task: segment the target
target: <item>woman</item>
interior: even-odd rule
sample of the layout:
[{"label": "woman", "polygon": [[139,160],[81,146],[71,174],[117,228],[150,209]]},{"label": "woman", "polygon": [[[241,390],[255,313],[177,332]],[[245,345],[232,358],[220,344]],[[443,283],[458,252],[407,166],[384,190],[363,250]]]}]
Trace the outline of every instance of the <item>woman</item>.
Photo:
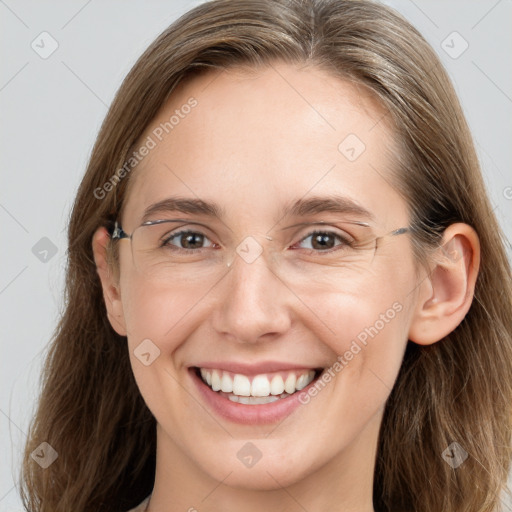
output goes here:
[{"label": "woman", "polygon": [[[497,508],[511,462],[512,308],[511,274],[502,236],[485,190],[470,133],[451,83],[432,49],[415,29],[389,8],[366,0],[294,1],[218,0],[197,6],[168,28],[143,54],[124,81],[103,124],[75,202],[69,228],[68,303],[47,359],[43,390],[26,449],[23,473],[25,507],[33,511],[220,510],[491,511]],[[44,469],[34,461],[43,441],[59,456]]]}]

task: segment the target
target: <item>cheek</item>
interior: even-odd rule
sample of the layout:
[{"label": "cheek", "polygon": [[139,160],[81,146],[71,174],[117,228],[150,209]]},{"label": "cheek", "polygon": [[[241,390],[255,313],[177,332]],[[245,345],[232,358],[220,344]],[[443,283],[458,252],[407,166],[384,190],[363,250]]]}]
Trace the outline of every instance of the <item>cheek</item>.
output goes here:
[{"label": "cheek", "polygon": [[[177,397],[183,391],[176,376],[179,370],[180,361],[175,357],[176,351],[192,334],[194,327],[189,320],[194,313],[194,308],[203,296],[183,285],[175,286],[151,286],[143,279],[135,273],[126,278],[122,291],[123,307],[127,329],[128,345],[133,373],[140,391],[147,405],[154,415],[160,418],[164,409],[169,416],[166,421],[178,425],[180,419],[173,414],[177,411],[168,408],[169,397]],[[161,389],[159,393],[154,392]]]},{"label": "cheek", "polygon": [[407,317],[403,303],[392,296],[387,297],[383,295],[375,300],[364,300],[347,297],[333,299],[323,311],[322,319],[330,328],[332,335],[325,341],[338,356],[338,360],[344,365],[360,368],[363,364],[395,369],[400,361],[406,338]]},{"label": "cheek", "polygon": [[369,407],[374,397],[373,407],[378,406],[387,396],[392,388],[400,367],[407,341],[408,326],[410,321],[410,282],[405,266],[400,270],[388,267],[388,272],[373,275],[359,281],[357,286],[347,287],[326,294],[319,291],[309,305],[318,312],[317,327],[309,326],[318,332],[320,322],[330,330],[323,340],[337,356],[331,366],[335,379],[337,392],[341,390],[345,400],[360,408],[362,403]]},{"label": "cheek", "polygon": [[121,285],[123,308],[130,347],[133,349],[145,339],[149,339],[156,344],[160,351],[167,353],[172,352],[185,336],[183,330],[187,323],[187,316],[193,312],[194,306],[200,302],[202,295],[198,290],[183,283],[156,286],[155,283],[150,283],[137,273],[133,273],[124,279]]},{"label": "cheek", "polygon": [[[329,407],[328,418],[324,424],[343,426],[343,434],[339,438],[340,443],[358,435],[370,421],[384,406],[390,394],[399,371],[407,341],[405,326],[407,324],[406,309],[400,301],[392,301],[393,296],[384,294],[370,299],[342,297],[332,300],[322,319],[334,327],[335,335],[323,339],[337,355],[331,364],[329,370],[320,378],[325,381],[317,386],[319,396],[327,393]],[[321,425],[319,434],[327,438],[333,434],[328,428]],[[315,400],[312,394],[310,400]]]}]

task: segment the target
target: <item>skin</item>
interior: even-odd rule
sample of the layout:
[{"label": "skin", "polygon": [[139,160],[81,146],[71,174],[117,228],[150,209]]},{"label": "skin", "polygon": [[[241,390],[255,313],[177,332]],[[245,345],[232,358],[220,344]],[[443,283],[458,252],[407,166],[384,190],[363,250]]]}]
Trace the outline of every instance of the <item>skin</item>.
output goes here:
[{"label": "skin", "polygon": [[[462,321],[471,304],[479,262],[479,242],[472,227],[456,223],[446,230],[444,240],[450,251],[439,252],[428,269],[415,267],[409,234],[385,239],[369,267],[358,264],[336,267],[288,250],[318,226],[308,226],[280,233],[277,229],[300,222],[324,221],[332,228],[345,215],[322,213],[303,218],[283,217],[281,209],[290,201],[306,196],[337,193],[351,198],[374,214],[373,230],[378,236],[409,224],[407,205],[385,177],[393,162],[393,135],[380,106],[361,89],[322,70],[281,63],[250,72],[241,69],[211,72],[179,86],[146,131],[141,141],[193,95],[199,103],[150,153],[134,172],[120,223],[128,234],[140,224],[145,207],[174,194],[216,202],[226,210],[223,219],[176,214],[208,225],[211,241],[221,244],[225,259],[213,266],[178,267],[168,281],[148,279],[135,267],[129,241],[121,241],[119,275],[107,266],[105,254],[108,236],[102,227],[94,234],[93,249],[111,324],[118,333],[127,336],[131,365],[141,393],[157,421],[157,463],[155,485],[149,507],[150,512],[187,510],[212,511],[373,511],[372,496],[374,462],[383,409],[399,370],[407,340],[426,345],[439,341]],[[236,424],[218,417],[207,406],[188,375],[187,367],[206,360],[253,361],[277,360],[315,367],[330,367],[364,328],[374,324],[397,301],[403,308],[312,400],[279,423],[261,426]],[[246,236],[253,236],[265,251],[249,265],[233,251]],[[352,163],[337,148],[350,132],[365,142],[366,150]],[[134,355],[133,350],[148,337],[161,351],[152,364],[145,367]],[[262,452],[262,458],[251,468],[245,468],[236,455],[249,440]],[[308,261],[299,272],[290,262]]]}]

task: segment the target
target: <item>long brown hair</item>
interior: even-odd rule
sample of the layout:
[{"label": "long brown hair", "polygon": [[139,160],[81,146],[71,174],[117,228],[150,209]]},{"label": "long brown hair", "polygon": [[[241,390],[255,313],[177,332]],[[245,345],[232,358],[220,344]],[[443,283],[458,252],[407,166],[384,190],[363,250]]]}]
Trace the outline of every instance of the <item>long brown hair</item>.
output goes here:
[{"label": "long brown hair", "polygon": [[[443,340],[426,347],[409,342],[398,378],[387,402],[380,433],[374,480],[374,506],[377,511],[495,511],[506,481],[511,459],[512,349],[512,291],[510,266],[504,249],[505,241],[487,196],[472,138],[451,82],[434,51],[415,28],[389,7],[366,0],[216,0],[196,6],[165,30],[141,56],[123,82],[102,125],[71,213],[64,312],[48,350],[37,411],[30,426],[21,473],[23,505],[31,512],[123,511],[136,505],[151,492],[155,474],[156,423],[139,392],[130,367],[126,339],[116,334],[108,321],[100,283],[93,258],[91,240],[96,228],[117,217],[126,195],[126,187],[136,169],[114,182],[107,193],[96,194],[128,160],[139,138],[178,83],[198,72],[241,66],[265,66],[277,61],[316,65],[341,78],[365,86],[386,109],[401,148],[393,180],[408,204],[414,230],[415,254],[419,262],[437,242],[445,227],[455,222],[465,222],[477,230],[481,246],[481,265],[472,306],[461,324]],[[44,441],[58,452],[58,460],[43,470],[29,455]],[[470,456],[456,470],[446,463],[441,454],[455,440]]]}]

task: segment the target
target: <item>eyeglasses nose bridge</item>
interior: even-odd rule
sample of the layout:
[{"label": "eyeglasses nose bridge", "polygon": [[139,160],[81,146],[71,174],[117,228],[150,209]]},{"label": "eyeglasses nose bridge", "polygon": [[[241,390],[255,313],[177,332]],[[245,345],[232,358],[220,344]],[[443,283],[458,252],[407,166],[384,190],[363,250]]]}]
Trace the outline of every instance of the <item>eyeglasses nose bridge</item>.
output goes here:
[{"label": "eyeglasses nose bridge", "polygon": [[275,261],[275,255],[276,249],[274,246],[272,237],[265,235],[265,238],[273,243],[263,245],[258,242],[254,236],[250,235],[242,240],[231,254],[230,260],[226,263],[227,267],[230,267],[238,256],[243,259],[246,264],[251,264],[259,258],[265,253],[267,257],[272,261]]}]

